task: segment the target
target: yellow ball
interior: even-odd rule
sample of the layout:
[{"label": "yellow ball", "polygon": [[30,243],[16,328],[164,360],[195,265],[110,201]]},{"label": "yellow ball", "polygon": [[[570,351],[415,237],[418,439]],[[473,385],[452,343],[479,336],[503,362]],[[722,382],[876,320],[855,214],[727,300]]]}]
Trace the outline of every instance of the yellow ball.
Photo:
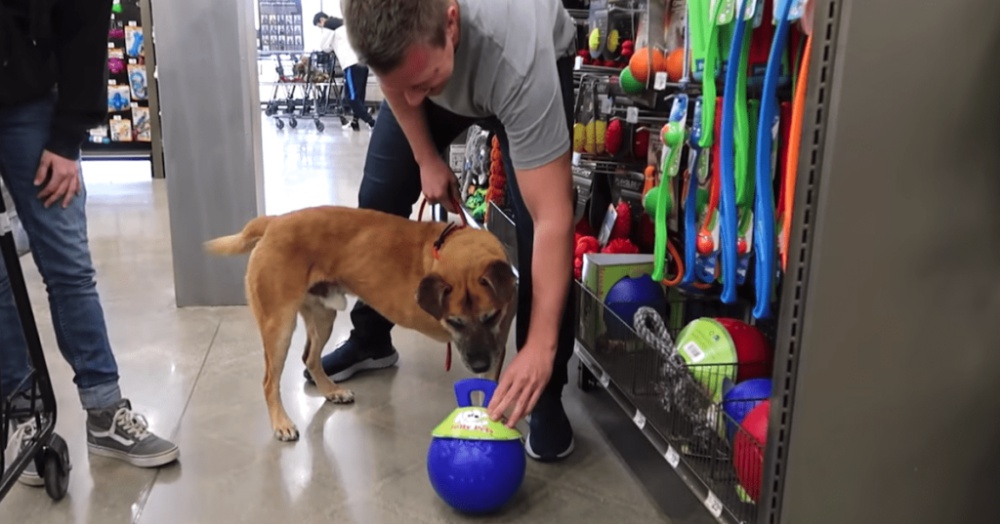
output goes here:
[{"label": "yellow ball", "polygon": [[596,151],[595,121],[593,119],[587,123],[586,128],[586,143],[585,148],[586,152],[591,153],[597,152]]},{"label": "yellow ball", "polygon": [[602,154],[605,152],[605,138],[607,130],[607,122],[603,120],[598,120],[595,125],[596,145],[596,152]]},{"label": "yellow ball", "polygon": [[573,127],[573,150],[580,153],[584,152],[585,142],[586,138],[585,133],[585,127],[582,123],[576,122]]},{"label": "yellow ball", "polygon": [[590,32],[589,39],[589,48],[591,52],[597,52],[599,48],[600,42],[600,34],[599,29],[595,28]]},{"label": "yellow ball", "polygon": [[616,28],[610,32],[607,41],[607,48],[611,53],[615,52],[618,47],[619,43],[619,33]]}]

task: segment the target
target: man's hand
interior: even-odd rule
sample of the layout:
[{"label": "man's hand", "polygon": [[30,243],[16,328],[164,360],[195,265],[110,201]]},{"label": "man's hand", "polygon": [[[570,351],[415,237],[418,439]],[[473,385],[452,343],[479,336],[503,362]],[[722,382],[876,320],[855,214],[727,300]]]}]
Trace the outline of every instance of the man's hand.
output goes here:
[{"label": "man's hand", "polygon": [[81,187],[78,165],[76,161],[65,158],[45,149],[42,154],[34,182],[35,187],[46,184],[37,197],[45,201],[43,205],[47,208],[62,198],[62,207],[66,208],[75,196],[79,195]]},{"label": "man's hand", "polygon": [[499,383],[487,408],[492,420],[498,420],[509,408],[513,409],[505,424],[512,429],[520,420],[532,411],[542,392],[547,385],[552,373],[555,348],[534,347],[528,343],[521,349],[501,376]]},{"label": "man's hand", "polygon": [[440,204],[451,213],[459,213],[454,204],[461,201],[457,177],[450,167],[440,157],[435,155],[427,159],[420,167],[420,171],[422,190],[428,202]]}]

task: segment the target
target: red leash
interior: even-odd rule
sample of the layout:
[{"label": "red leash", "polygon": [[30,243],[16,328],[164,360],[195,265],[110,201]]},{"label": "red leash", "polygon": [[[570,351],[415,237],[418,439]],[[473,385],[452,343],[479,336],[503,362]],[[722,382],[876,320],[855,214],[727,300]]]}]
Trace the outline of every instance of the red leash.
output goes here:
[{"label": "red leash", "polygon": [[[460,203],[453,197],[451,197],[451,204],[458,212],[463,225],[459,226],[449,223],[444,229],[439,237],[432,246],[432,254],[435,260],[440,260],[439,251],[444,242],[451,233],[469,226],[465,215],[461,210]],[[452,356],[452,351],[451,342],[447,342],[446,364],[446,372],[451,370]],[[422,221],[427,200],[423,198],[420,205],[418,213],[418,221]]]}]

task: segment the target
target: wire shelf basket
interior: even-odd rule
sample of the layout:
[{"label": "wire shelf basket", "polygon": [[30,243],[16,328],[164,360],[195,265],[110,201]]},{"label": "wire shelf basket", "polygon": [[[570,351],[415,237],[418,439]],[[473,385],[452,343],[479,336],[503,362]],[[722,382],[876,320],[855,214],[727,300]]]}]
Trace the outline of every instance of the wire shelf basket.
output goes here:
[{"label": "wire shelf basket", "polygon": [[[640,427],[651,428],[678,454],[673,460],[685,462],[692,474],[715,499],[719,512],[731,516],[727,521],[756,523],[757,508],[751,495],[758,496],[763,470],[764,445],[750,434],[725,411],[721,392],[726,379],[734,381],[741,366],[763,365],[757,362],[688,365],[674,353],[672,357],[646,341],[631,324],[625,321],[581,283],[575,285],[577,315],[577,342],[603,373],[603,385],[613,382],[642,418]],[[667,300],[667,310],[659,312],[671,339],[675,341],[683,328],[692,320],[705,316],[722,316],[726,313],[717,309],[706,299],[703,303],[691,304],[699,299],[674,293]],[[768,400],[750,398],[739,401],[757,404]],[[741,478],[751,485],[744,487]]]}]

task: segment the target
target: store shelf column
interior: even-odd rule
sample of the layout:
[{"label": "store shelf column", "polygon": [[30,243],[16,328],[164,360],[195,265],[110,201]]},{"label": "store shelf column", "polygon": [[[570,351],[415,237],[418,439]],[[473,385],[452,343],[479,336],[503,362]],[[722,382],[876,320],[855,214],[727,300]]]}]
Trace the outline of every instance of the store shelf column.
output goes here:
[{"label": "store shelf column", "polygon": [[239,231],[251,219],[263,212],[261,124],[256,64],[255,34],[252,4],[236,0],[171,0],[152,2],[160,106],[170,109],[162,113],[164,164],[168,192],[176,299],[178,307],[245,305],[243,279],[246,257],[213,257],[204,252],[202,243],[210,238]]}]

